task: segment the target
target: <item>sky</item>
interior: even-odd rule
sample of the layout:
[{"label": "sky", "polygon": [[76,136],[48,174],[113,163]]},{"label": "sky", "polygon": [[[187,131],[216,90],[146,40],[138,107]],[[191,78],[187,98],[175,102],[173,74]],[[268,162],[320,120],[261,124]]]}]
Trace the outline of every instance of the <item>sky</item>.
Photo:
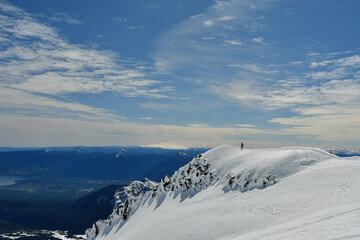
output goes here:
[{"label": "sky", "polygon": [[76,0],[34,0],[28,1],[20,0],[0,1],[0,147],[93,146],[157,146],[190,147],[245,143],[245,147],[269,147],[295,145],[359,148],[360,140],[360,14],[360,1],[356,0],[179,0]]}]

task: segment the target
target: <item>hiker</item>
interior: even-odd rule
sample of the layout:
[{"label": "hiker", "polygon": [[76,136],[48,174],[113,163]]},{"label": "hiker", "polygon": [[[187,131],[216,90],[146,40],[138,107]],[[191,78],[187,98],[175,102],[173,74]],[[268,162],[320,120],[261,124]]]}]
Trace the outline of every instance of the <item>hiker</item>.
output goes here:
[{"label": "hiker", "polygon": [[244,144],[242,142],[241,144],[241,150],[245,149],[244,148]]}]

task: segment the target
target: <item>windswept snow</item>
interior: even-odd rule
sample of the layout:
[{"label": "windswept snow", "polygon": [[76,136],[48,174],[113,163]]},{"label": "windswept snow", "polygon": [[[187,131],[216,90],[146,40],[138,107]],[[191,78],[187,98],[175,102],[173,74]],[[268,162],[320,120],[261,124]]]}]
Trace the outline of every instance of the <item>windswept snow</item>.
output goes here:
[{"label": "windswept snow", "polygon": [[173,176],[164,178],[157,186],[153,185],[151,190],[132,197],[133,204],[129,205],[127,219],[122,219],[121,214],[107,225],[103,225],[96,235],[96,239],[135,239],[139,240],[164,239],[195,239],[199,240],[208,239],[228,240],[243,239],[340,239],[344,238],[353,239],[360,238],[360,157],[340,158],[319,149],[294,147],[267,149],[244,149],[234,146],[224,145],[211,150],[195,158],[188,164],[178,170]]}]

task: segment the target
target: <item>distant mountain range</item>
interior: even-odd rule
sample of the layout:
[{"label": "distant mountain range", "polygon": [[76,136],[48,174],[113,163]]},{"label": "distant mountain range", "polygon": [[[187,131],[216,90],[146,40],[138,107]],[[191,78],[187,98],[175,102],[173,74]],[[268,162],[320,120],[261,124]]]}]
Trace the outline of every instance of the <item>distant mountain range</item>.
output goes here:
[{"label": "distant mountain range", "polygon": [[360,150],[349,149],[343,148],[333,148],[325,147],[321,149],[323,149],[335,155],[342,157],[360,156]]},{"label": "distant mountain range", "polygon": [[165,174],[170,174],[178,168],[188,162],[197,154],[208,150],[202,148],[178,150],[163,149],[159,148],[135,147],[73,147],[69,148],[55,148],[7,151],[0,152],[0,175],[22,176],[29,177],[71,177],[91,179],[113,179],[125,181],[140,179],[147,177],[154,180],[158,180]]}]

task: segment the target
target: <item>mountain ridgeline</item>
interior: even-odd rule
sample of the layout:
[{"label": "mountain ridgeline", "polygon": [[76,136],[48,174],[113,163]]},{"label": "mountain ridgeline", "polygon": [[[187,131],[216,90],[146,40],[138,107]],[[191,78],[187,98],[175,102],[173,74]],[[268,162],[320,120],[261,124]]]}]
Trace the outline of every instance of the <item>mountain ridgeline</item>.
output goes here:
[{"label": "mountain ridgeline", "polygon": [[359,236],[360,230],[354,227],[360,225],[359,214],[360,183],[357,174],[360,169],[360,157],[341,158],[319,149],[295,147],[268,149],[241,149],[235,146],[224,145],[198,155],[190,162],[177,170],[172,176],[166,175],[158,183],[146,179],[142,181],[135,181],[119,189],[115,195],[116,202],[113,212],[107,219],[98,221],[86,232],[87,240],[100,239],[212,239],[264,239],[293,238],[301,233],[316,239],[326,239],[333,234],[329,231],[337,227],[339,237]]}]

